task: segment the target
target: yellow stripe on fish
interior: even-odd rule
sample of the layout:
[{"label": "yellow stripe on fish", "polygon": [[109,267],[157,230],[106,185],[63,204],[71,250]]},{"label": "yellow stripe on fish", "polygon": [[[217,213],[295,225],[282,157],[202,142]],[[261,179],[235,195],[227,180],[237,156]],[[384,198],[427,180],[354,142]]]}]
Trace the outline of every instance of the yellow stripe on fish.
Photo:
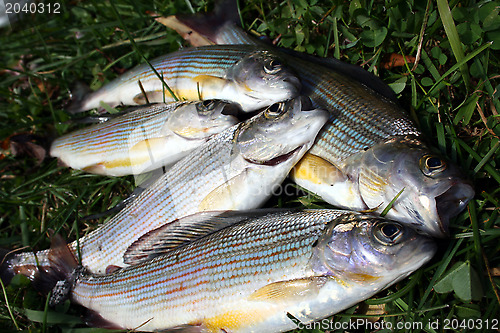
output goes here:
[{"label": "yellow stripe on fish", "polygon": [[[310,175],[297,175],[297,183],[333,205],[362,211],[378,206],[381,212],[397,195],[403,187],[405,192],[393,204],[387,216],[405,223],[417,224],[420,231],[439,237],[447,236],[449,219],[462,211],[474,195],[473,187],[456,165],[445,161],[425,146],[420,133],[403,109],[397,104],[394,92],[378,78],[359,67],[330,58],[321,58],[290,50],[270,46],[254,39],[232,22],[225,21],[228,15],[217,20],[211,15],[210,24],[201,24],[205,31],[198,29],[197,23],[206,22],[206,18],[199,16],[194,18],[162,21],[166,24],[175,24],[171,28],[180,29],[184,21],[194,33],[201,34],[208,39],[196,39],[203,44],[208,40],[216,44],[242,44],[257,45],[277,53],[298,76],[302,83],[302,93],[309,96],[315,106],[329,111],[331,116],[309,152],[337,166],[348,181],[333,186],[328,182],[317,183],[324,175],[313,175],[314,169],[309,169]],[[371,189],[360,189],[362,185],[357,182],[359,165],[370,162],[364,168],[378,170],[380,178],[389,179],[383,190],[376,192]],[[372,149],[384,157],[384,161],[368,158],[361,155],[372,155]],[[368,193],[374,197],[363,197],[363,193]]]},{"label": "yellow stripe on fish", "polygon": [[157,104],[137,109],[111,119],[103,123],[90,126],[65,135],[55,140],[51,147],[51,155],[58,158],[66,165],[73,168],[103,175],[118,176],[143,173],[175,162],[206,141],[208,137],[236,124],[238,120],[232,115],[223,113],[227,108],[235,107],[225,102],[208,100],[203,102],[179,102],[171,104]]},{"label": "yellow stripe on fish", "polygon": [[[158,331],[172,329],[189,329],[202,332],[278,332],[294,329],[296,324],[287,317],[288,312],[304,324],[329,316],[373,295],[417,269],[431,258],[437,249],[433,241],[396,222],[366,214],[335,210],[310,210],[300,211],[279,210],[264,212],[220,212],[204,220],[204,215],[188,217],[200,222],[197,226],[189,225],[174,227],[169,231],[183,239],[183,227],[190,233],[202,228],[200,238],[185,242],[173,249],[159,249],[156,257],[108,275],[93,275],[80,268],[75,269],[76,261],[68,249],[55,244],[50,254],[51,267],[47,269],[48,281],[54,283],[63,273],[66,281],[53,287],[50,303],[55,304],[69,296],[72,301],[88,308],[116,327],[146,331]],[[152,233],[151,237],[160,245],[163,234]],[[141,242],[150,242],[147,236]]]},{"label": "yellow stripe on fish", "polygon": [[[154,72],[148,64],[143,64],[131,70],[79,101],[75,101],[68,111],[74,113],[96,108],[102,103],[113,106],[121,104],[130,105],[159,102],[172,102],[177,100],[221,99],[239,104],[244,111],[253,111],[297,96],[301,85],[295,74],[284,66],[281,60],[269,50],[263,50],[255,46],[233,46],[229,45],[193,48],[186,48],[151,61],[151,65],[158,73]],[[169,89],[173,92],[174,96],[170,93]]]},{"label": "yellow stripe on fish", "polygon": [[[315,109],[303,108],[306,100],[298,98],[287,102],[277,108],[272,107],[242,123],[236,125],[210,138],[202,145],[174,165],[141,193],[126,207],[97,229],[70,245],[75,252],[78,244],[82,262],[91,272],[104,273],[108,266],[127,266],[124,257],[125,250],[141,236],[163,225],[172,223],[177,219],[202,210],[227,209],[253,209],[264,203],[273,194],[273,189],[283,181],[293,167],[314,142],[314,138],[329,117],[325,111]],[[31,252],[17,255],[6,263],[10,270],[16,270],[20,266],[32,265],[37,262]],[[44,267],[48,264],[47,251],[39,251],[37,255],[39,263]],[[222,196],[223,192],[231,195]]]}]

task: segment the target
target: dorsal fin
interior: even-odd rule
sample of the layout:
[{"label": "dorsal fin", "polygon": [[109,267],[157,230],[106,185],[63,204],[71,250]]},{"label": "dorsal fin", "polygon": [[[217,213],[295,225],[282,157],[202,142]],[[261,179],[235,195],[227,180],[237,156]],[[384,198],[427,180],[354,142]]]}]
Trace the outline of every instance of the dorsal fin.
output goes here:
[{"label": "dorsal fin", "polygon": [[240,20],[238,10],[238,5],[236,0],[220,0],[216,5],[212,12],[190,15],[176,15],[177,19],[182,23],[205,36],[212,41],[215,41],[217,34],[217,30],[226,23],[231,23],[238,24]]},{"label": "dorsal fin", "polygon": [[84,101],[86,97],[92,93],[90,87],[81,81],[77,81],[72,84],[71,90],[71,98],[70,105],[66,107],[67,113],[74,114],[86,111],[83,108]]},{"label": "dorsal fin", "polygon": [[206,236],[224,228],[244,221],[252,218],[261,217],[273,213],[285,211],[289,211],[289,209],[262,209],[258,210],[236,211],[213,211],[201,212],[178,219],[171,223],[166,224],[145,234],[132,244],[127,250],[124,255],[124,263],[134,265],[146,260],[148,260],[164,254],[175,248]]},{"label": "dorsal fin", "polygon": [[[199,34],[198,40],[206,39],[208,43],[195,43],[195,46],[208,45],[209,43],[224,44],[256,44],[263,47],[270,46],[262,40],[255,40],[239,27],[237,16],[238,14],[236,0],[231,1],[222,1],[212,13],[203,14],[198,14],[190,16],[182,16],[177,15],[175,19],[167,20],[161,23],[177,31],[184,38],[190,42],[194,40],[191,35]],[[301,59],[318,64],[343,75],[364,85],[391,101],[397,104],[398,102],[396,95],[393,90],[378,77],[359,66],[343,62],[334,58],[323,58],[292,50],[283,48],[276,48],[282,52]],[[221,13],[225,7],[224,6],[228,7],[227,13]]]},{"label": "dorsal fin", "polygon": [[16,251],[11,251],[4,249],[0,249],[0,279],[5,286],[9,285],[12,279],[16,274],[13,269],[12,265],[10,264],[10,260],[15,257],[14,252]]}]

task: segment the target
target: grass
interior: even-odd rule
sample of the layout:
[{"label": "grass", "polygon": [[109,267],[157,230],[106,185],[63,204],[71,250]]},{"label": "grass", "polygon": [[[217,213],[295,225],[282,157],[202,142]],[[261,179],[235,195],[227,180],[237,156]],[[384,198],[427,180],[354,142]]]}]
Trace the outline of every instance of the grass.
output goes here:
[{"label": "grass", "polygon": [[[482,326],[482,331],[500,317],[499,277],[500,273],[500,194],[499,150],[500,70],[499,58],[500,40],[499,1],[327,1],[302,0],[268,1],[240,1],[243,26],[251,33],[267,35],[279,45],[321,56],[335,57],[360,66],[378,75],[396,91],[400,100],[431,144],[461,167],[474,182],[477,194],[466,210],[452,222],[452,239],[439,241],[440,251],[430,263],[413,275],[361,304],[334,316],[337,324],[364,317],[373,320],[381,317],[395,328],[398,323],[417,323],[410,332],[441,332],[447,319],[453,331]],[[181,38],[154,21],[148,14],[154,12],[167,15],[211,10],[213,1],[181,0],[140,2],[128,0],[98,1],[60,1],[60,13],[31,14],[8,29],[0,30],[0,111],[2,150],[0,164],[0,247],[42,249],[50,246],[46,230],[53,229],[72,239],[96,227],[97,221],[79,221],[84,216],[104,211],[128,196],[134,186],[133,177],[105,178],[59,167],[54,159],[37,157],[52,139],[76,127],[64,110],[70,97],[69,92],[75,81],[84,81],[95,89],[137,64],[185,45]],[[19,277],[3,290],[0,299],[0,319],[4,331],[51,332],[100,332],[105,330],[84,327],[80,319],[81,309],[67,303],[54,309],[46,307],[46,298],[34,291],[27,280]],[[309,201],[309,197],[291,198],[281,197],[272,201],[289,205],[322,203]],[[381,313],[369,314],[377,307],[382,307]]]}]

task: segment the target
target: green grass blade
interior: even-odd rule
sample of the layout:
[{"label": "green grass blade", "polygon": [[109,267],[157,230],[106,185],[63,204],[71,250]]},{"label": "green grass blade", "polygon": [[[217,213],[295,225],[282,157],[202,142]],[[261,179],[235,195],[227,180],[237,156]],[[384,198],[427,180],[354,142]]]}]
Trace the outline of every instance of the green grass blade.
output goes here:
[{"label": "green grass blade", "polygon": [[[426,95],[429,96],[438,86],[444,79],[460,68],[461,65],[466,63],[491,46],[491,42],[488,42],[466,56],[459,62],[453,66],[442,75],[439,80],[436,81],[427,92]],[[419,108],[425,100],[423,98],[420,103],[416,107]]]},{"label": "green grass blade", "polygon": [[384,209],[381,213],[380,215],[383,217],[386,216],[389,211],[392,207],[393,205],[403,192],[405,189],[406,188],[402,188],[391,201]]},{"label": "green grass blade", "polygon": [[[471,148],[463,141],[457,138],[455,140],[471,155],[474,159],[480,163],[483,159]],[[500,185],[500,173],[492,166],[486,162],[485,163],[482,167],[485,169],[486,173],[487,171]]]},{"label": "green grass blade", "polygon": [[453,248],[449,247],[448,250],[443,257],[427,288],[424,293],[420,300],[419,305],[418,303],[417,309],[422,309],[429,296],[430,295],[434,285],[437,281],[442,275],[445,271],[448,266],[464,240],[460,239],[454,244]]},{"label": "green grass blade", "polygon": [[128,30],[116,8],[114,1],[110,1],[111,8],[112,8],[115,15],[116,16],[130,41],[134,49],[149,66],[155,74],[161,81],[163,85],[167,90],[174,100],[176,101],[180,100],[178,98],[163,79],[162,76],[157,71],[151,64],[149,61],[140,50],[135,42],[134,38],[132,36]]},{"label": "green grass blade", "polygon": [[20,330],[19,326],[16,321],[11,308],[5,288],[4,284],[2,280],[0,280],[0,284],[2,288],[2,290],[4,297],[6,303],[5,304],[9,313],[9,315],[16,328],[16,330]]},{"label": "green grass blade", "polygon": [[500,146],[500,141],[497,141],[497,142],[490,150],[481,160],[478,164],[474,169],[474,173],[476,173],[490,160],[492,156],[496,153]]},{"label": "green grass blade", "polygon": [[470,78],[467,65],[463,60],[465,56],[464,55],[463,47],[461,42],[450,10],[449,5],[447,0],[437,0],[437,6],[439,13],[441,19],[447,36],[449,41],[454,55],[458,63],[461,63],[460,68],[461,73],[467,88],[470,89]]}]

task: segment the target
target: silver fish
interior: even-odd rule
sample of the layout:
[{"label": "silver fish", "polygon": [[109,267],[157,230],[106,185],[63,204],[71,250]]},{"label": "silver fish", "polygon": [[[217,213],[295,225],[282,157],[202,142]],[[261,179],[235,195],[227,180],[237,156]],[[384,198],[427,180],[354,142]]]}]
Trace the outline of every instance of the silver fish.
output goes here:
[{"label": "silver fish", "polygon": [[50,153],[71,168],[102,175],[117,176],[143,173],[175,162],[206,141],[208,137],[236,124],[239,120],[226,109],[237,107],[224,102],[215,100],[208,100],[201,102],[178,102],[170,104],[156,104],[134,110],[100,124],[96,124],[67,134],[57,139],[52,143]]},{"label": "silver fish", "polygon": [[[308,99],[298,98],[287,102],[272,106],[263,112],[214,136],[177,163],[116,215],[97,229],[80,239],[78,252],[81,256],[82,264],[94,273],[104,273],[109,266],[126,266],[123,257],[126,249],[140,236],[178,218],[198,212],[210,210],[239,210],[256,208],[263,204],[312,144],[316,135],[327,119],[327,112],[316,109],[308,109]],[[33,253],[23,253],[17,254],[7,260],[1,269],[4,276],[15,274],[23,274],[34,280],[38,271],[36,265],[47,266],[47,251],[36,252],[37,261]],[[76,241],[70,244],[76,254],[78,245]]]},{"label": "silver fish", "polygon": [[300,89],[300,82],[293,73],[284,66],[281,60],[270,51],[262,50],[255,46],[227,46],[188,48],[151,60],[151,66],[156,70],[156,74],[148,64],[141,65],[127,72],[79,101],[75,101],[68,111],[75,113],[99,107],[103,103],[113,106],[120,104],[129,105],[137,105],[158,102],[172,102],[176,100],[194,100],[217,99],[224,100],[239,104],[244,111],[253,111],[297,96]]},{"label": "silver fish", "polygon": [[463,179],[463,175],[456,166],[444,160],[438,155],[433,153],[420,141],[410,137],[397,137],[341,160],[337,160],[334,164],[310,153],[306,154],[293,170],[292,177],[297,184],[318,195],[330,204],[340,207],[362,211],[367,210],[381,212],[397,197],[387,215],[390,218],[413,225],[418,231],[441,237],[448,235],[449,219],[461,212],[474,194],[471,184]]},{"label": "silver fish", "polygon": [[[310,96],[314,106],[330,111],[330,119],[320,133],[305,161],[294,168],[291,176],[299,185],[320,196],[329,203],[345,208],[382,211],[404,189],[403,194],[393,202],[387,216],[403,222],[415,224],[419,230],[438,237],[448,236],[449,219],[461,212],[474,195],[473,187],[453,164],[432,152],[423,142],[420,131],[415,127],[405,112],[396,104],[383,96],[390,97],[380,80],[374,80],[371,75],[362,75],[359,70],[351,71],[352,66],[343,66],[337,62],[324,60],[312,61],[310,57],[299,56],[288,51],[267,46],[282,57],[297,74],[302,82],[302,93]],[[200,33],[211,42],[226,44],[250,43],[265,48],[264,44],[253,39],[233,23],[211,18],[209,22],[217,22],[221,25],[206,25],[203,17],[179,20],[188,24],[191,31]],[[378,164],[372,159],[370,163],[359,166],[363,171],[353,172],[353,161],[367,163],[368,159],[361,157],[370,154],[377,156],[382,153],[383,149],[384,162]],[[371,172],[371,179],[385,180],[398,177],[393,182],[364,184],[355,175]],[[436,164],[431,174],[427,170],[426,159]],[[375,152],[365,152],[378,145]],[[196,30],[198,25],[208,31]],[[409,168],[392,168],[397,165]],[[411,156],[404,154],[411,151]],[[385,163],[391,167],[381,166]]]},{"label": "silver fish", "polygon": [[[65,272],[66,279],[58,282],[52,292],[51,303],[55,304],[63,300],[68,293],[72,301],[90,309],[100,317],[100,326],[105,321],[108,328],[121,328],[142,331],[157,331],[169,329],[184,329],[191,332],[279,332],[293,329],[297,326],[287,316],[287,312],[305,324],[332,315],[365,299],[407,276],[431,259],[436,250],[435,242],[397,222],[370,215],[336,210],[307,210],[260,214],[256,217],[236,215],[234,222],[219,216],[210,223],[199,223],[204,226],[211,225],[217,231],[201,230],[199,238],[167,251],[155,258],[105,276],[90,275],[83,267],[78,268],[75,259],[63,244],[55,242],[50,256],[55,275],[49,269],[49,276],[58,281],[60,272]],[[191,224],[186,233],[198,232]]]}]

